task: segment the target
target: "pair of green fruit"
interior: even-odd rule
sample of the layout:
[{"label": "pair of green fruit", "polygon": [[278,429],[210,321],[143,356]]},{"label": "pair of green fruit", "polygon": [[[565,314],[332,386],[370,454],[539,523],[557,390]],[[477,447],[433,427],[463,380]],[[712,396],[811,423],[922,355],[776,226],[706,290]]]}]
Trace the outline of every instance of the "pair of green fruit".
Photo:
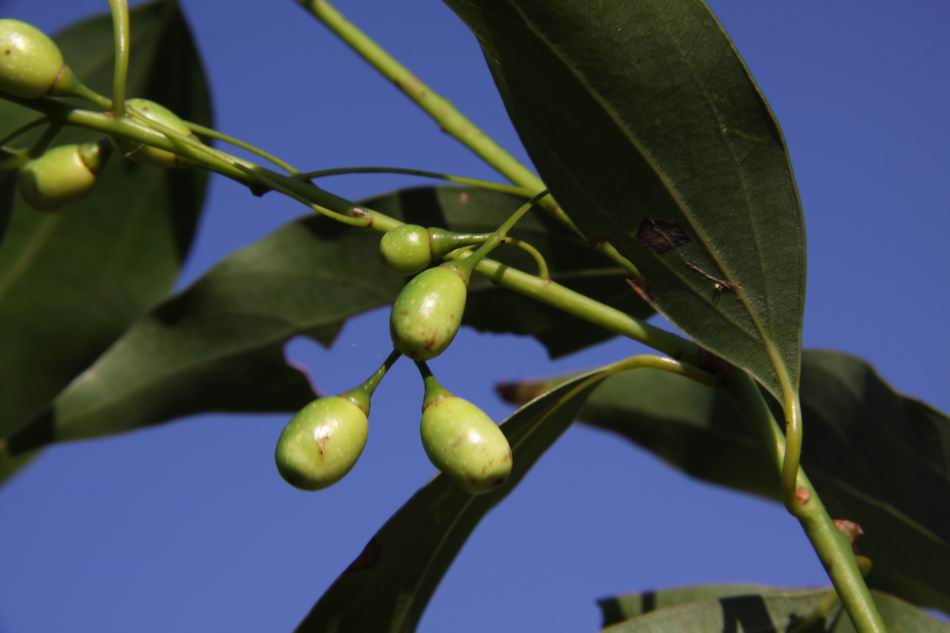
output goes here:
[{"label": "pair of green fruit", "polygon": [[[369,400],[358,389],[312,401],[295,415],[281,433],[276,450],[276,465],[284,479],[296,487],[308,490],[322,489],[338,481],[351,470],[364,449],[368,433]],[[473,494],[490,491],[505,481],[512,467],[512,453],[506,438],[498,426],[480,409],[471,403],[448,392],[430,377],[426,382],[426,393],[420,430],[424,449],[431,462],[463,489]]]},{"label": "pair of green fruit", "polygon": [[[512,452],[507,440],[498,426],[477,406],[446,391],[423,363],[440,354],[451,343],[461,324],[472,266],[451,262],[422,271],[407,284],[394,302],[390,320],[391,334],[396,351],[417,361],[423,376],[425,389],[420,430],[424,449],[431,462],[463,489],[473,494],[488,492],[503,483],[512,469]],[[370,393],[363,386],[336,396],[317,399],[304,407],[285,428],[278,441],[276,459],[279,471],[286,480],[297,487],[314,490],[325,487],[339,480],[352,468],[364,448],[367,435]],[[398,272],[410,274],[460,246],[459,242],[470,238],[439,230],[410,225],[403,225],[388,232],[381,241],[382,257]]]},{"label": "pair of green fruit", "polygon": [[[0,92],[20,98],[34,99],[46,96],[81,96],[89,92],[73,74],[54,41],[30,24],[15,19],[1,19],[0,24]],[[80,200],[90,192],[108,155],[107,146],[101,143],[61,145],[25,163],[18,174],[18,187],[24,200],[34,209],[42,211],[56,211]],[[191,130],[172,112],[157,103],[144,99],[130,99],[126,103],[129,110],[185,136],[191,136]],[[178,164],[177,156],[171,152],[139,144],[117,141],[127,158],[158,167],[171,167]]]}]

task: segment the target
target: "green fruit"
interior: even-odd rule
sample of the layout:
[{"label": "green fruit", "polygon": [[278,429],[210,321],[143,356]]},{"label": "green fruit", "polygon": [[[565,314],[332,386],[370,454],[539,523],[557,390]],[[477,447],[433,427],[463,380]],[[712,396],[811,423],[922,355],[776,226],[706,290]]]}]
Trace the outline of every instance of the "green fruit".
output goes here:
[{"label": "green fruit", "polygon": [[512,453],[508,442],[501,430],[481,409],[466,400],[447,394],[429,401],[424,409],[421,424],[421,433],[424,449],[431,462],[440,470],[465,490],[473,494],[488,492],[502,484],[507,479],[512,467]]},{"label": "green fruit", "polygon": [[[184,136],[193,136],[189,128],[175,113],[161,105],[146,99],[136,98],[125,101],[129,109]],[[168,151],[142,144],[134,143],[124,140],[117,142],[124,152],[126,157],[137,162],[163,168],[174,167],[182,163],[177,155]]]},{"label": "green fruit", "polygon": [[0,91],[20,98],[37,98],[49,93],[64,67],[64,61],[61,53],[55,42],[42,32],[31,25],[15,19],[1,19],[0,24]]},{"label": "green fruit", "polygon": [[390,320],[390,332],[395,348],[404,355],[415,360],[427,360],[437,356],[448,347],[460,327],[467,295],[468,278],[454,264],[444,264],[424,271],[408,282],[394,302]]},{"label": "green fruit", "polygon": [[286,481],[296,487],[307,490],[322,489],[338,481],[352,468],[364,449],[368,432],[367,412],[352,400],[343,396],[331,396],[317,399],[306,405],[294,416],[281,433],[276,449],[276,462],[279,472]]},{"label": "green fruit", "polygon": [[57,210],[84,197],[94,187],[96,175],[104,162],[105,153],[97,142],[80,145],[66,145],[53,148],[41,156],[28,162],[20,171],[18,177],[18,185],[22,198],[33,208],[40,211],[52,211]]},{"label": "green fruit", "polygon": [[428,230],[424,227],[417,225],[403,224],[392,229],[385,233],[380,242],[380,252],[385,262],[396,272],[406,275],[414,274],[428,267],[432,260],[431,242]]}]

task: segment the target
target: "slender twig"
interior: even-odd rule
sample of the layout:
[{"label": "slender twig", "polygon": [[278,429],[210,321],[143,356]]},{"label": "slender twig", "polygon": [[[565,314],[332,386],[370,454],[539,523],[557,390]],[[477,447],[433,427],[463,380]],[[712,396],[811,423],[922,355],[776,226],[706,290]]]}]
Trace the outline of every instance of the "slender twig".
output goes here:
[{"label": "slender twig", "polygon": [[31,158],[35,158],[43,154],[61,130],[63,126],[62,122],[54,121],[50,124],[40,137],[28,150],[27,155]]},{"label": "slender twig", "polygon": [[506,236],[502,241],[503,244],[509,244],[521,249],[530,255],[534,260],[538,268],[538,276],[544,280],[550,280],[550,275],[549,268],[545,259],[541,252],[531,244],[523,240]]},{"label": "slender twig", "polygon": [[345,224],[362,228],[368,227],[373,221],[368,214],[363,214],[356,217],[352,216],[352,210],[359,207],[350,207],[350,212],[345,214],[334,211],[308,200],[304,197],[286,187],[264,170],[246,167],[238,162],[234,164],[250,175],[259,179],[264,185],[291,197],[314,210],[320,214]]},{"label": "slender twig", "polygon": [[[378,72],[393,83],[409,98],[435,121],[441,129],[463,144],[493,168],[512,182],[532,192],[537,192],[548,188],[538,176],[509,153],[469,119],[450,102],[432,89],[338,11],[326,0],[296,0],[300,5],[311,13]],[[624,269],[637,280],[641,277],[639,270],[610,243],[605,241],[592,245]],[[566,226],[583,237],[582,233],[553,198],[547,198],[542,206]]]},{"label": "slender twig", "polygon": [[112,99],[112,109],[114,117],[120,120],[125,114],[125,105],[126,85],[129,63],[129,52],[130,24],[127,0],[109,0],[113,21],[115,61],[114,69]]},{"label": "slender twig", "polygon": [[298,174],[297,177],[304,180],[311,180],[324,177],[341,175],[362,174],[386,174],[409,175],[448,181],[488,190],[511,194],[527,198],[534,195],[537,191],[531,191],[523,187],[468,177],[417,169],[394,167],[371,167],[359,167],[337,168],[312,171]]},{"label": "slender twig", "polygon": [[[857,631],[864,633],[886,633],[886,628],[878,612],[864,580],[848,539],[838,530],[804,471],[799,469],[796,483],[798,511],[796,515],[831,579]],[[736,402],[747,422],[777,470],[781,473],[786,451],[785,439],[778,426],[756,383],[746,372],[737,372],[733,379],[726,385],[727,391]]]},{"label": "slender twig", "polygon": [[501,225],[493,232],[489,236],[470,256],[465,259],[464,265],[469,271],[473,270],[475,265],[483,259],[495,249],[507,237],[507,233],[541,200],[550,194],[545,190],[535,195],[522,205]]},{"label": "slender twig", "polygon": [[214,129],[203,126],[194,122],[186,121],[185,124],[192,132],[200,136],[225,142],[245,150],[269,162],[293,175],[299,174],[298,170],[288,163],[268,152],[247,142]]},{"label": "slender twig", "polygon": [[0,139],[0,147],[3,147],[16,138],[37,127],[49,122],[49,118],[45,116],[42,116],[16,128]]}]

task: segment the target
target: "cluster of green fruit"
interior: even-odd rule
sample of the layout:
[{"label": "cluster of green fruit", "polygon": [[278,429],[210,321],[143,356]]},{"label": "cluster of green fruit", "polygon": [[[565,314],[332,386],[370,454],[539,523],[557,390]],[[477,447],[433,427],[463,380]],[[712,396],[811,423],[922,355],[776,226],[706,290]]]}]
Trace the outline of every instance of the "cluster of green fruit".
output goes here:
[{"label": "cluster of green fruit", "polygon": [[[513,462],[509,444],[498,426],[476,406],[447,392],[435,379],[424,362],[439,355],[450,345],[461,323],[471,274],[479,257],[473,256],[429,268],[431,262],[459,249],[486,242],[487,235],[464,235],[412,225],[403,225],[388,232],[381,240],[382,257],[400,274],[417,274],[405,287],[394,303],[390,325],[395,350],[387,361],[365,384],[336,396],[320,398],[305,406],[283,430],[276,449],[277,468],[286,480],[297,487],[313,490],[333,484],[351,469],[365,446],[371,395],[391,364],[402,354],[416,361],[424,378],[425,392],[421,430],[424,449],[434,465],[471,493],[485,492],[504,482]],[[21,151],[22,162],[18,165],[18,189],[29,206],[42,211],[58,211],[90,193],[112,147],[108,140],[46,148],[59,126],[50,122],[50,132],[29,150]],[[27,23],[5,18],[0,21],[0,91],[13,98],[74,97],[88,99],[92,92],[69,70],[58,47],[48,36]],[[162,105],[143,99],[128,99],[124,110],[167,133],[195,139],[188,125]],[[173,167],[181,164],[176,154],[154,147],[113,140],[126,158],[157,167]],[[100,103],[108,100],[95,94]]]},{"label": "cluster of green fruit", "polygon": [[433,376],[425,362],[441,354],[453,340],[460,326],[466,300],[469,280],[477,258],[470,257],[459,262],[452,261],[427,269],[433,258],[440,258],[457,249],[484,240],[483,236],[469,236],[413,225],[403,225],[386,232],[381,241],[381,254],[390,267],[403,274],[421,272],[408,282],[393,304],[390,320],[390,331],[395,350],[374,375],[360,386],[335,396],[320,398],[306,405],[286,426],[278,441],[276,459],[279,471],[286,480],[297,487],[313,490],[323,488],[339,480],[352,468],[366,444],[371,395],[392,363],[402,354],[416,361],[424,382],[421,429],[423,447],[431,462],[463,489],[473,494],[490,491],[504,482],[512,469],[512,454],[508,441],[498,426],[477,406],[450,393]]},{"label": "cluster of green fruit", "polygon": [[[71,71],[57,45],[48,36],[31,25],[15,19],[1,19],[0,24],[0,93],[23,99],[37,99],[45,96],[86,98],[91,92]],[[108,141],[63,145],[47,150],[45,138],[39,144],[25,153],[23,164],[19,167],[17,182],[21,196],[28,205],[39,211],[58,211],[84,198],[94,187],[96,179],[110,153],[111,146]],[[187,125],[171,111],[148,99],[131,99],[126,102],[127,110],[180,134],[193,138]],[[177,155],[158,148],[116,140],[116,144],[128,159],[158,167],[171,167],[178,164]]]}]

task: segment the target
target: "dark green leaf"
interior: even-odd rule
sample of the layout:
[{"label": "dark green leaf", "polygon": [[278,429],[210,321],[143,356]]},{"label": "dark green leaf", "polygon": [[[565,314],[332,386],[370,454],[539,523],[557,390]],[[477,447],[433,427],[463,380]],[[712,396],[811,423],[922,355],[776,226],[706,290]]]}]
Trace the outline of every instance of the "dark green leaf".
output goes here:
[{"label": "dark green leaf", "polygon": [[[725,585],[687,588],[628,595],[600,601],[605,626],[610,633],[721,633],[725,631],[740,631],[747,633],[854,633],[855,629],[830,589],[783,590],[741,585]],[[939,621],[919,609],[885,593],[871,592],[887,629],[894,633],[950,633],[950,625]]]},{"label": "dark green leaf", "polygon": [[[89,198],[60,214],[38,214],[17,201],[0,256],[0,434],[5,437],[44,407],[70,381],[93,362],[136,319],[168,292],[188,251],[203,201],[206,177],[203,173],[175,170],[165,171],[131,164],[114,154]],[[146,96],[167,105],[185,117],[210,125],[209,95],[199,59],[184,18],[173,1],[143,5],[132,13],[132,63],[127,87],[131,96]],[[75,73],[95,89],[109,93],[112,73],[112,28],[109,16],[101,16],[68,29],[56,38]],[[7,131],[37,116],[17,106],[0,101],[0,130]],[[94,139],[86,132],[67,128],[57,137],[56,144]]]},{"label": "dark green leaf", "polygon": [[593,372],[571,379],[530,403],[511,416],[502,427],[513,449],[513,470],[508,482],[497,491],[481,496],[471,496],[440,475],[417,493],[376,533],[353,563],[332,585],[297,629],[298,633],[358,631],[410,631],[414,629],[428,601],[445,572],[462,546],[483,516],[513,489],[542,454],[566,429],[589,393],[606,375],[602,372]]},{"label": "dark green leaf", "polygon": [[805,274],[804,237],[800,205],[782,134],[769,108],[729,40],[702,0],[445,0],[475,31],[513,122],[547,186],[588,238],[612,240],[644,273],[646,288],[662,312],[701,344],[755,375],[776,397],[798,383]]},{"label": "dark green leaf", "polygon": [[[377,255],[379,235],[369,231],[346,228],[315,216],[289,224],[257,243],[223,260],[196,284],[138,321],[91,369],[80,376],[56,400],[53,407],[10,442],[17,453],[54,441],[115,433],[187,415],[209,411],[254,411],[295,410],[314,396],[305,376],[285,363],[282,346],[292,337],[303,334],[328,344],[341,323],[357,313],[392,302],[405,280],[388,270]],[[451,188],[406,190],[369,201],[370,205],[413,221],[478,232],[495,228],[521,201],[503,194]],[[480,328],[534,334],[561,351],[602,338],[603,334],[572,319],[549,317],[553,310],[481,282],[473,284],[464,322]],[[624,292],[629,301],[639,301],[626,287],[621,273],[582,253],[588,249],[562,231],[546,229],[545,218],[527,217],[517,234],[550,254],[553,277],[594,293]]]},{"label": "dark green leaf", "polygon": [[[4,238],[11,219],[13,209],[14,197],[16,190],[16,172],[0,173],[0,249],[2,249]],[[0,159],[7,157],[4,152],[0,152]]]},{"label": "dark green leaf", "polygon": [[[950,498],[950,418],[919,401],[894,392],[865,362],[845,354],[811,350],[804,355],[801,390],[805,424],[803,464],[833,517],[856,521],[865,531],[857,547],[875,563],[868,584],[921,605],[950,611],[950,506],[945,501]],[[727,396],[671,375],[644,370],[612,377],[589,399],[579,417],[587,423],[617,432],[695,477],[776,499],[778,490],[777,477]],[[509,386],[503,393],[523,398],[533,387],[523,384],[519,391]]]},{"label": "dark green leaf", "polygon": [[775,590],[762,585],[746,584],[726,584],[722,585],[702,585],[621,595],[597,600],[602,614],[602,626],[607,627],[652,612],[680,605],[704,600],[728,598],[736,596],[763,594]]}]

